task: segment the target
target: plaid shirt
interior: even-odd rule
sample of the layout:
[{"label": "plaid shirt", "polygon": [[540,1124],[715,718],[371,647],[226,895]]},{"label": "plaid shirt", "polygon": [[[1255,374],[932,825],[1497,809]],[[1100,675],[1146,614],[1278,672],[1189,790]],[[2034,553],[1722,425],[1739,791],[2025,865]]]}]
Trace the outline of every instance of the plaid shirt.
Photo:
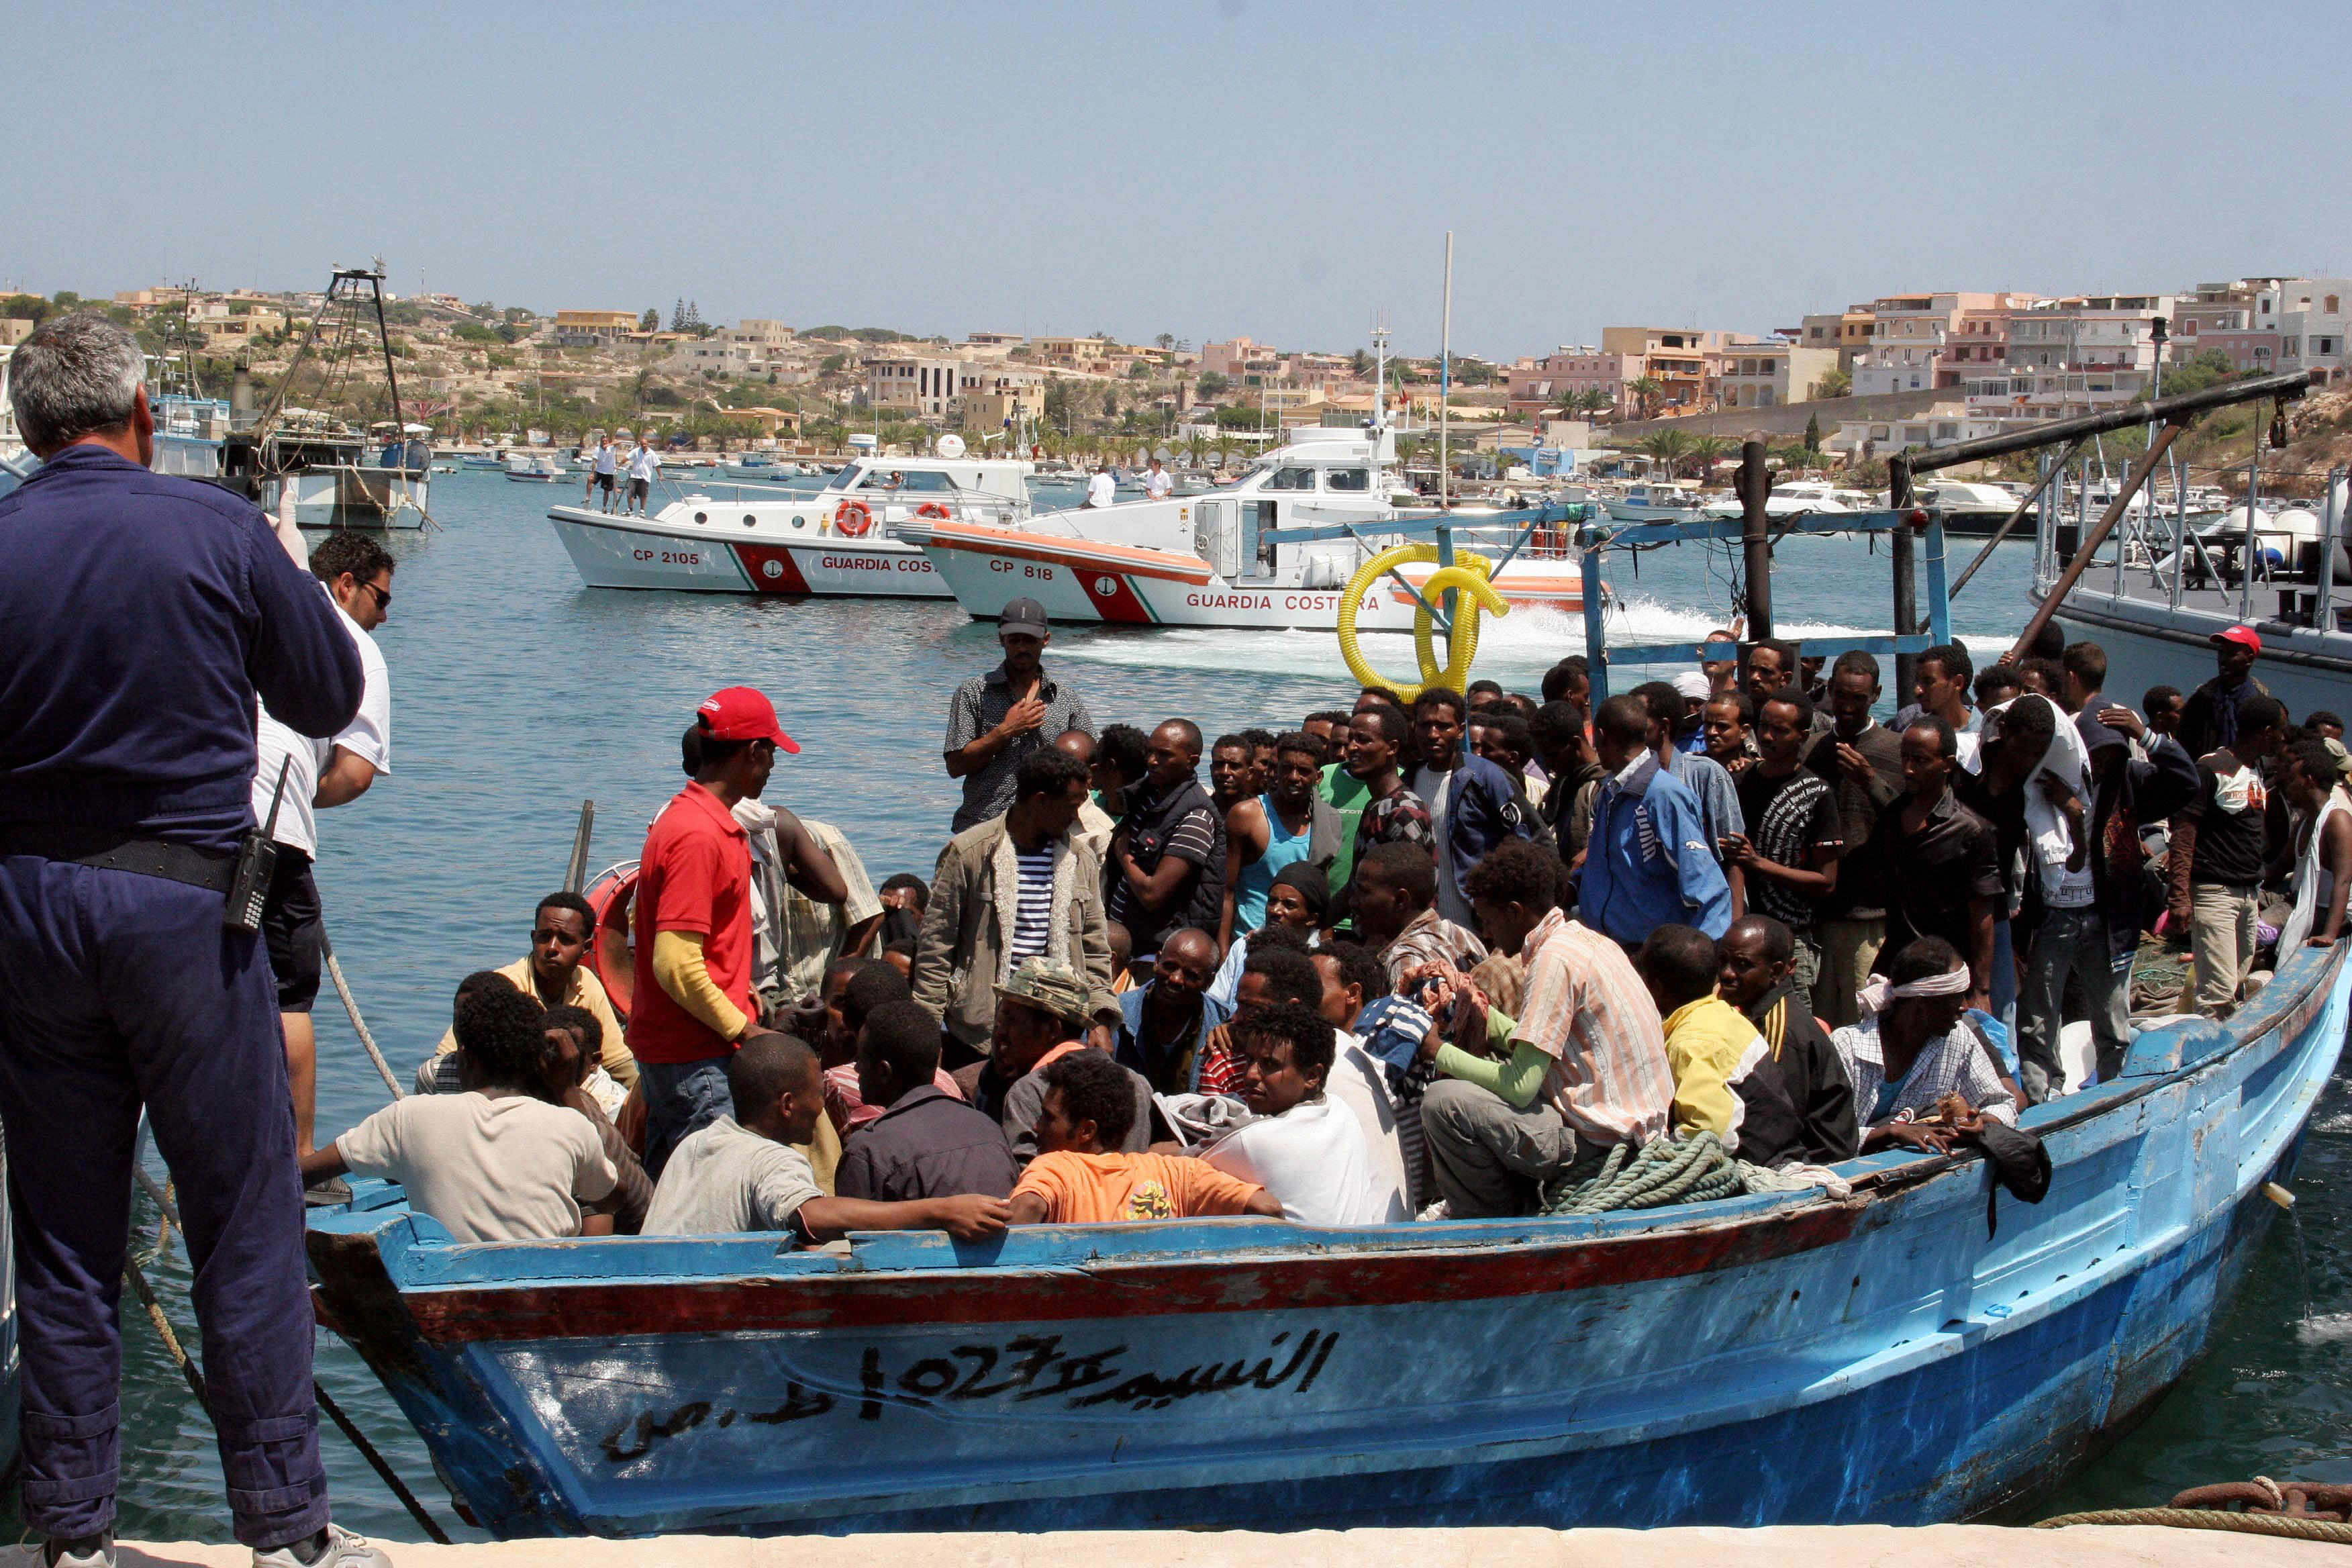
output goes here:
[{"label": "plaid shirt", "polygon": [[1580,1137],[1603,1143],[1643,1143],[1665,1135],[1676,1086],[1667,1061],[1662,1022],[1646,987],[1618,944],[1553,910],[1528,936],[1521,953],[1527,970],[1524,1010],[1511,1032],[1512,1041],[1532,1044],[1555,1058],[1539,1094]]},{"label": "plaid shirt", "polygon": [[1986,1117],[2015,1125],[2017,1102],[1998,1076],[1989,1052],[1965,1021],[1947,1036],[1924,1047],[1906,1077],[1888,1096],[1877,1016],[1833,1030],[1831,1039],[1852,1080],[1856,1120],[1864,1129],[1926,1116],[1946,1093],[1957,1091]]},{"label": "plaid shirt", "polygon": [[1442,918],[1433,907],[1416,916],[1378,956],[1388,970],[1392,986],[1410,970],[1442,960],[1466,973],[1486,961],[1487,952],[1477,937],[1464,928]]}]

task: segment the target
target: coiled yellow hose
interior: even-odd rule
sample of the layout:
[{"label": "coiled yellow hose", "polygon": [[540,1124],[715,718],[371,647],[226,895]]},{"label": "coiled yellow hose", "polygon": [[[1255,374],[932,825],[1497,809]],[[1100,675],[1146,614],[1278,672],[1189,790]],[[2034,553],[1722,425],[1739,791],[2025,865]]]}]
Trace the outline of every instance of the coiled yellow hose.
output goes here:
[{"label": "coiled yellow hose", "polygon": [[[1508,605],[1490,584],[1492,563],[1476,554],[1457,554],[1454,564],[1433,572],[1420,587],[1423,605],[1416,606],[1414,620],[1415,647],[1422,679],[1417,685],[1394,681],[1372,669],[1359,646],[1356,617],[1364,595],[1380,578],[1400,564],[1433,563],[1440,558],[1434,543],[1407,543],[1387,549],[1365,563],[1349,581],[1339,610],[1338,631],[1344,660],[1361,686],[1384,688],[1408,704],[1426,687],[1442,686],[1457,692],[1464,690],[1476,650],[1481,609],[1497,616],[1508,614]],[[1427,605],[1447,591],[1461,592],[1444,667],[1440,668],[1433,651],[1434,619]]]}]

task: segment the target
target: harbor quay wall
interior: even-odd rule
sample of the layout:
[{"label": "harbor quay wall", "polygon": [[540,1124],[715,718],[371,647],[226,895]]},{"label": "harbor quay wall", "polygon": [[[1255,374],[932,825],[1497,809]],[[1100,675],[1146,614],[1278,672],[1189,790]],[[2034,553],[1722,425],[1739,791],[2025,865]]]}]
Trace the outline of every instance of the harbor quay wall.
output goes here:
[{"label": "harbor quay wall", "polygon": [[[1139,1568],[2006,1568],[2021,1562],[2045,1568],[2318,1568],[2344,1562],[2341,1546],[2223,1531],[2147,1527],[2080,1526],[2048,1531],[1968,1524],[1906,1528],[1858,1525],[1749,1529],[1687,1528],[1649,1531],[1504,1529],[1317,1531],[1294,1533],[1155,1531],[1025,1534],[991,1532],[768,1538],[688,1535],[629,1541],[555,1539],[439,1546],[402,1543],[388,1548],[397,1568],[1100,1568],[1108,1563]],[[251,1553],[242,1546],[121,1543],[120,1568],[247,1568]]]},{"label": "harbor quay wall", "polygon": [[1842,421],[1907,418],[1924,413],[1938,401],[1957,402],[1961,395],[1957,388],[1910,391],[1794,403],[1768,407],[1730,409],[1713,414],[1619,423],[1607,427],[1608,435],[1621,443],[1664,430],[1730,438],[1801,437],[1811,417],[1818,416],[1823,437],[1835,434]]}]

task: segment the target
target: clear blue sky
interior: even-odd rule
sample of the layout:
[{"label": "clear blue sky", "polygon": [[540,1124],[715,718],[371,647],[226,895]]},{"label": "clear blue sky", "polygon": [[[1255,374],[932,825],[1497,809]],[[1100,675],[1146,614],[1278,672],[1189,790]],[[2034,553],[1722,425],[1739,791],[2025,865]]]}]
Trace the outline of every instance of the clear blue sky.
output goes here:
[{"label": "clear blue sky", "polygon": [[16,14],[1,118],[13,171],[0,281],[93,293],[192,275],[208,285],[319,286],[330,263],[383,255],[402,292],[418,286],[537,308],[663,308],[688,295],[713,321],[750,315],[955,334],[978,330],[1255,337],[1285,347],[1357,347],[1373,308],[1386,307],[1406,352],[1436,347],[1442,234],[1456,231],[1454,347],[1501,357],[1595,338],[1603,323],[1699,324],[1759,331],[1885,291],[1927,287],[2158,291],[2244,272],[2352,270],[2352,116],[2346,112],[2352,5],[2290,0],[2241,16],[2176,4],[1410,5],[1347,0],[1062,5],[1010,0],[992,5],[42,5]]}]

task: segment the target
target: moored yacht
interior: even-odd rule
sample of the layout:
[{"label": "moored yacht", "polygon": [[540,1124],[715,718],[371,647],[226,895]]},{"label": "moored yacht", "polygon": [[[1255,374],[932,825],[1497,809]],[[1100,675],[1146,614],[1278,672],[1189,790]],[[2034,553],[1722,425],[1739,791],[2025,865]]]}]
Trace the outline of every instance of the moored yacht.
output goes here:
[{"label": "moored yacht", "polygon": [[[1780,520],[1810,515],[1832,514],[1874,510],[1877,504],[1875,499],[1861,491],[1839,488],[1826,480],[1797,479],[1775,483],[1767,496],[1766,513],[1770,519]],[[1698,511],[1701,517],[1717,518],[1740,515],[1744,504],[1736,497],[1727,497],[1705,503]]]},{"label": "moored yacht", "polygon": [[903,537],[908,527],[935,521],[1013,531],[1029,521],[1028,461],[967,458],[961,439],[945,436],[932,458],[861,457],[844,468],[814,496],[795,496],[764,489],[752,495],[689,493],[646,517],[629,517],[572,505],[554,506],[548,516],[587,586],[729,593],[944,598],[950,592],[921,550]]}]

